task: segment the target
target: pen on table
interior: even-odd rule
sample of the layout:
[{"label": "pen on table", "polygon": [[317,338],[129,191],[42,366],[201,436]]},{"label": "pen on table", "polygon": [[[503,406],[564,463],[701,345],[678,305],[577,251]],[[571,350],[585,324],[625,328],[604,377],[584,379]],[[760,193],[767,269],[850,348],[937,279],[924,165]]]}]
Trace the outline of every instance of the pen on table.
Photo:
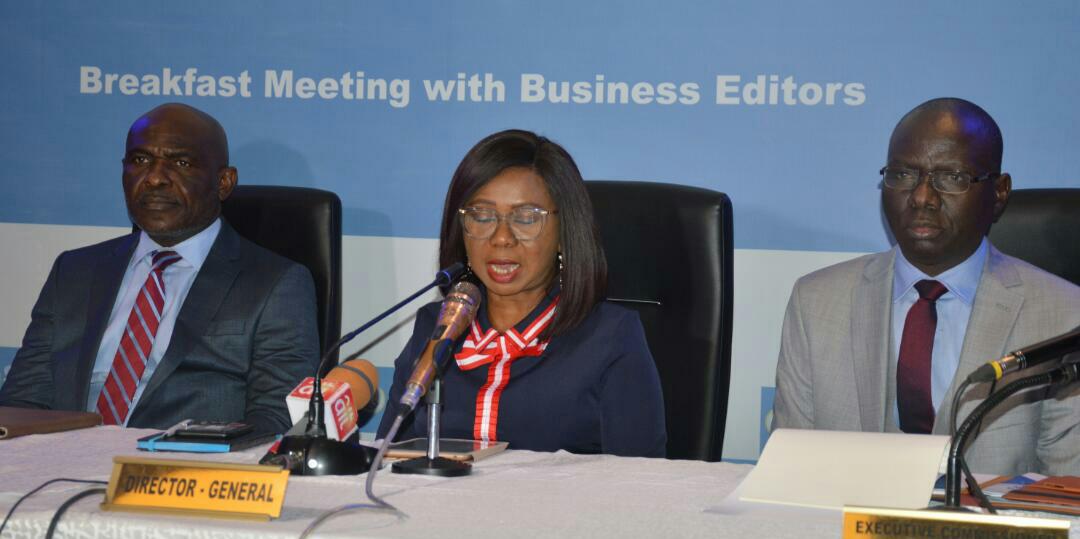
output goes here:
[{"label": "pen on table", "polygon": [[169,428],[164,434],[166,436],[170,436],[174,434],[179,430],[185,428],[191,424],[193,420],[189,418],[190,419],[185,419]]},{"label": "pen on table", "polygon": [[183,429],[190,425],[193,420],[191,419],[185,419],[174,425],[165,431],[160,433],[149,441],[152,442],[159,440],[165,437],[171,436],[177,432],[178,430]]}]

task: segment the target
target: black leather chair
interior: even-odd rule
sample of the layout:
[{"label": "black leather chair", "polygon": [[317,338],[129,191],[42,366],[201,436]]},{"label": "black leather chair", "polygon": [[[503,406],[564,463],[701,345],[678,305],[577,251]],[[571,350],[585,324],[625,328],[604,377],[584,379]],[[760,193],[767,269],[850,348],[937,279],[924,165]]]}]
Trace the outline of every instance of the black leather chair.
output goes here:
[{"label": "black leather chair", "polygon": [[1003,252],[1021,259],[1068,280],[1080,286],[1080,188],[1050,188],[1046,189],[1019,189],[1013,191],[1004,214],[991,228],[989,236],[993,245]]},{"label": "black leather chair", "polygon": [[668,438],[667,453],[668,458],[718,461],[722,454],[730,375],[733,278],[732,204],[725,194],[694,187],[657,183],[622,181],[586,181],[601,234],[609,269],[608,299],[639,312],[660,377],[664,395]]},{"label": "black leather chair", "polygon": [[341,327],[341,254],[342,250],[341,201],[335,193],[312,188],[256,185],[238,185],[223,205],[223,215],[240,235],[257,244],[307,267],[313,276],[316,292],[319,338],[322,353],[340,338]]}]

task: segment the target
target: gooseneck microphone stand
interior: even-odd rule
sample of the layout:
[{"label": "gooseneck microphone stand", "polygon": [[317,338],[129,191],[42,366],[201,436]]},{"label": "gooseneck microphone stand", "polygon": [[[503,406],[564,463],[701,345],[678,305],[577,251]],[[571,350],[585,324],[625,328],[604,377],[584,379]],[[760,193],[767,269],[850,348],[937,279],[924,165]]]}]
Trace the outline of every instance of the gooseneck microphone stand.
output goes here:
[{"label": "gooseneck microphone stand", "polygon": [[1067,385],[1080,379],[1080,358],[1067,359],[1063,365],[1050,371],[1022,378],[1010,383],[981,402],[959,427],[953,437],[947,462],[945,504],[946,508],[960,509],[961,460],[969,439],[977,432],[975,428],[988,412],[1012,395],[1027,388],[1042,386],[1054,386]]},{"label": "gooseneck microphone stand", "polygon": [[322,358],[313,383],[313,391],[309,406],[309,420],[306,435],[316,435],[326,437],[324,420],[325,406],[321,388],[322,377],[330,358],[341,346],[349,342],[358,335],[403,307],[436,286],[448,286],[465,271],[464,263],[457,262],[437,272],[434,280],[417,291],[367,322],[355,330],[343,336],[333,345],[326,352]]},{"label": "gooseneck microphone stand", "polygon": [[330,359],[339,348],[366,330],[436,286],[448,286],[464,272],[465,266],[461,263],[456,263],[437,272],[434,280],[403,300],[399,302],[353,331],[343,336],[324,352],[314,378],[304,434],[299,436],[285,436],[281,441],[276,455],[268,455],[260,462],[282,464],[298,475],[353,475],[368,471],[374,459],[376,451],[365,446],[329,439],[325,428],[325,405],[321,384],[324,373],[329,365]]},{"label": "gooseneck microphone stand", "polygon": [[424,397],[428,408],[428,448],[425,456],[397,462],[392,465],[392,471],[396,473],[433,475],[444,477],[452,477],[470,474],[472,466],[468,463],[439,456],[440,426],[441,398],[441,378],[440,373],[453,348],[453,340],[445,339],[439,342],[435,351],[434,363],[436,367],[431,387]]}]

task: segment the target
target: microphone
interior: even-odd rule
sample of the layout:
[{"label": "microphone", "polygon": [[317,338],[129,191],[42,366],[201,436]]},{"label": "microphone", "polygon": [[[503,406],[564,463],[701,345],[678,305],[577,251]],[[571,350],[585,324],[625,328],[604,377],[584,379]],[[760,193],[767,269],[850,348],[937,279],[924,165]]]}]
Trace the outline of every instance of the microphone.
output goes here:
[{"label": "microphone", "polygon": [[377,323],[406,305],[433,287],[446,287],[466,271],[465,263],[456,262],[451,265],[437,271],[434,280],[409,296],[367,322],[355,330],[344,335],[328,349],[321,361],[317,372],[321,373],[325,370],[332,353],[351,340]]},{"label": "microphone", "polygon": [[[345,440],[357,429],[358,411],[364,408],[377,395],[378,375],[376,368],[368,360],[354,359],[339,365],[330,371],[324,378],[321,384],[324,404],[330,412],[323,420],[328,437],[335,440]],[[285,435],[296,435],[305,433],[308,426],[307,413],[313,390],[314,377],[308,377],[292,390],[285,399],[294,427]]]},{"label": "microphone", "polygon": [[406,407],[399,414],[405,415],[413,411],[421,398],[426,393],[452,344],[464,332],[475,317],[481,298],[481,292],[477,286],[467,281],[459,281],[453,285],[442,304],[437,323],[430,340],[425,349],[418,359],[399,402]]},{"label": "microphone", "polygon": [[[434,280],[355,330],[343,336],[325,351],[312,379],[306,420],[295,425],[259,462],[282,465],[298,475],[347,475],[363,473],[368,470],[375,457],[373,449],[328,438],[325,401],[322,387],[324,371],[341,346],[435,286],[446,286],[466,270],[464,263],[456,263],[437,272]],[[341,411],[355,415],[357,409],[341,405]],[[372,394],[376,385],[372,384]],[[340,431],[336,435],[346,435]]]},{"label": "microphone", "polygon": [[259,463],[281,465],[297,475],[352,475],[367,471],[374,457],[374,451],[370,448],[343,441],[357,431],[358,410],[364,408],[373,398],[377,398],[378,377],[376,368],[367,360],[358,359],[348,361],[334,368],[322,380],[321,387],[325,405],[332,413],[324,419],[324,434],[314,434],[310,424],[312,419],[307,409],[314,390],[314,378],[310,377],[301,382],[286,398],[291,417],[295,424],[278,443],[274,444]]},{"label": "microphone", "polygon": [[1080,326],[1070,332],[1014,351],[999,359],[988,362],[971,373],[966,379],[970,382],[986,382],[999,380],[1006,374],[1035,366],[1074,352],[1080,351]]},{"label": "microphone", "polygon": [[[945,509],[960,509],[960,480],[961,463],[968,441],[979,434],[979,426],[986,415],[994,408],[1019,391],[1038,386],[1051,387],[1071,384],[1080,379],[1080,358],[1067,358],[1061,365],[1047,371],[1015,380],[988,396],[973,410],[952,437],[948,453],[945,492]],[[1052,343],[1068,337],[1076,338],[1077,331],[1034,345],[1029,348],[1028,354],[1033,354],[1032,350],[1039,349]],[[1070,352],[1066,351],[1046,352],[1045,358],[1051,358]],[[1075,350],[1075,340],[1072,349]]]},{"label": "microphone", "polygon": [[339,365],[330,371],[323,381],[338,381],[349,386],[353,400],[355,410],[363,409],[373,398],[377,397],[378,385],[378,373],[376,367],[369,361],[362,359],[354,359]]},{"label": "microphone", "polygon": [[325,405],[321,389],[322,374],[326,369],[338,349],[361,333],[374,325],[435,286],[446,286],[465,271],[465,264],[457,262],[437,272],[434,280],[403,300],[396,304],[355,330],[343,336],[325,351],[315,374],[309,407],[308,414],[313,419],[309,425],[309,430],[305,434],[315,436],[326,436],[326,430],[324,424]]}]

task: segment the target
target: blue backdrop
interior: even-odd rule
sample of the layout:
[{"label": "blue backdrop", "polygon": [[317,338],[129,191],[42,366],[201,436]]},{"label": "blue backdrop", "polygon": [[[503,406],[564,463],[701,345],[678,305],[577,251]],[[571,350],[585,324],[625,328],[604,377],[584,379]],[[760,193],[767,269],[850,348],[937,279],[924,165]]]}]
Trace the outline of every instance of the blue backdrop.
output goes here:
[{"label": "blue backdrop", "polygon": [[[0,220],[9,222],[124,225],[124,209],[117,185],[124,130],[137,115],[162,101],[185,100],[218,116],[232,137],[233,157],[244,182],[311,185],[339,192],[346,206],[345,234],[434,238],[444,189],[457,160],[482,135],[510,126],[537,130],[565,144],[588,177],[664,180],[727,191],[735,202],[738,248],[861,251],[884,245],[874,189],[889,130],[901,114],[926,98],[953,94],[979,102],[997,118],[1006,133],[1006,162],[1019,187],[1055,185],[1074,177],[1080,113],[1074,102],[1080,82],[1080,3],[1067,1],[1022,5],[1010,2],[684,2],[659,5],[651,3],[383,2],[116,2],[105,4],[72,1],[4,4],[1,42],[5,51],[0,88],[4,103]],[[522,102],[521,74],[540,75],[547,81],[648,83],[697,84],[700,101],[691,105]],[[83,65],[107,74],[161,75],[164,68],[218,77],[249,75],[251,97],[123,95],[115,83],[111,93],[81,93]],[[790,78],[798,85],[856,84],[863,87],[861,104],[736,104],[716,104],[717,77],[739,77],[743,86],[760,75]],[[408,106],[393,106],[389,101],[265,96],[266,70],[319,80],[363,71],[365,79],[409,80]],[[428,101],[422,81],[455,80],[459,75],[488,74],[505,84],[504,102]]]},{"label": "blue backdrop", "polygon": [[[0,287],[0,370],[17,349],[34,297],[55,254],[79,241],[108,237],[127,225],[120,181],[124,134],[136,116],[165,101],[187,102],[216,116],[226,128],[241,182],[311,186],[336,191],[345,205],[345,327],[353,327],[429,276],[445,188],[460,158],[479,138],[512,126],[541,132],[566,146],[588,179],[636,179],[688,184],[726,192],[734,202],[736,258],[735,329],[726,457],[754,459],[763,439],[784,302],[797,275],[857,253],[888,248],[876,189],[890,131],[904,113],[927,98],[958,95],[980,104],[997,119],[1005,135],[1004,169],[1013,175],[1015,187],[1080,186],[1076,151],[1080,140],[1080,3],[1070,0],[1023,3],[1004,1],[690,1],[686,2],[600,1],[354,2],[69,1],[0,3],[0,164],[0,250],[10,255]],[[386,369],[404,340],[402,335],[383,341],[367,355]]]}]

